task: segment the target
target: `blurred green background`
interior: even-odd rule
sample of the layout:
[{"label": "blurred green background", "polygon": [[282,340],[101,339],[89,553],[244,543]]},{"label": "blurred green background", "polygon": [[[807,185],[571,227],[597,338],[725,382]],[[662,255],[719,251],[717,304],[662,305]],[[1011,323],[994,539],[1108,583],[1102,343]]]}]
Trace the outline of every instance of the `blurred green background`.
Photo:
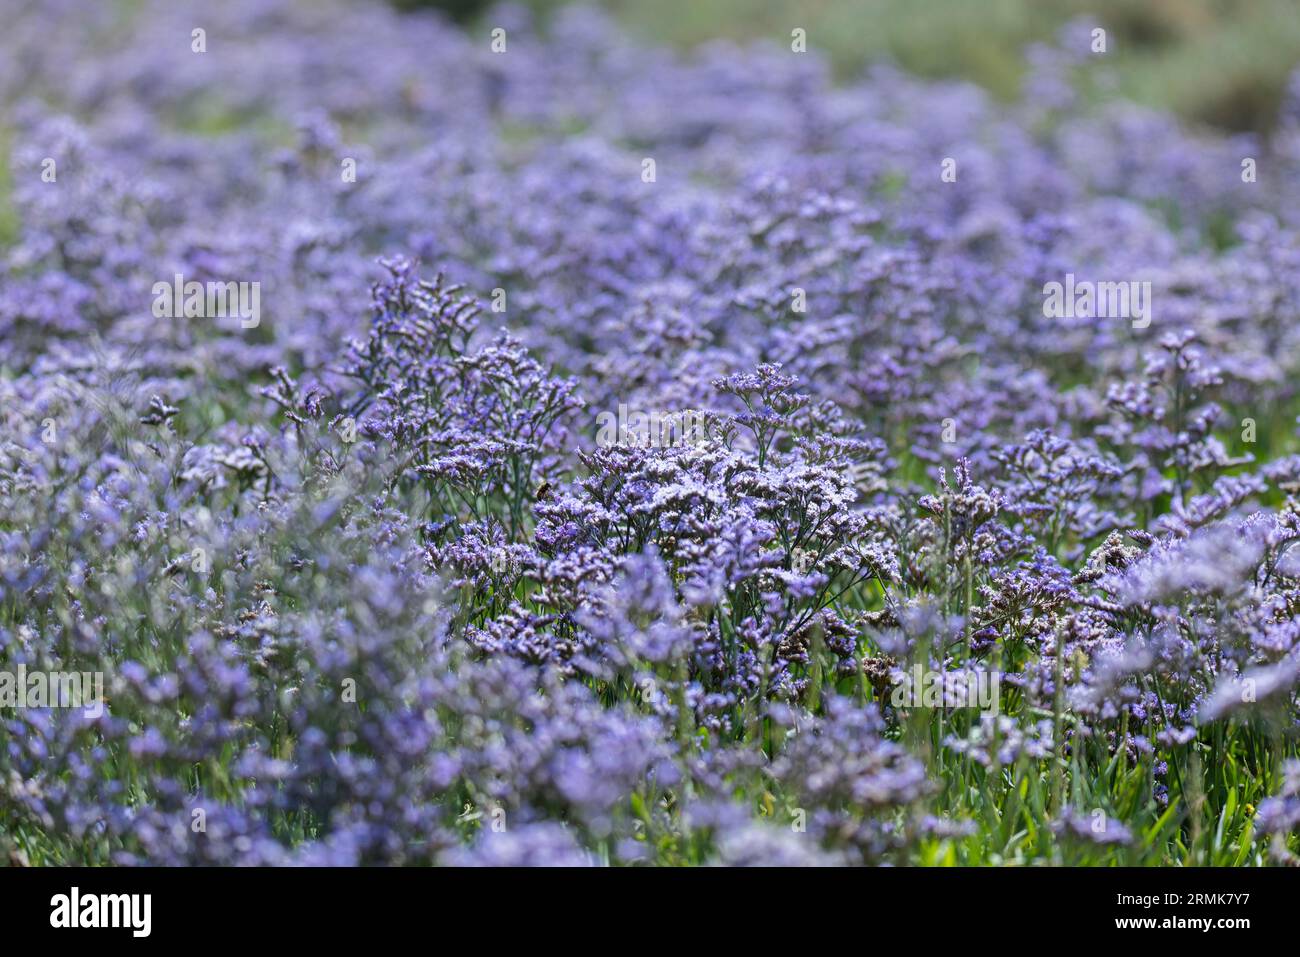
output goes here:
[{"label": "blurred green background", "polygon": [[[1102,95],[1122,95],[1152,106],[1169,109],[1190,120],[1232,130],[1267,130],[1274,121],[1289,73],[1300,63],[1300,0],[596,0],[635,33],[650,40],[686,47],[720,37],[744,41],[763,37],[787,43],[792,27],[806,28],[810,45],[826,52],[840,75],[849,75],[871,59],[888,56],[911,71],[924,76],[967,78],[1005,99],[1016,97],[1025,68],[1024,49],[1030,42],[1051,40],[1065,23],[1080,17],[1091,17],[1107,29],[1115,85]],[[475,20],[490,4],[471,0],[395,0],[401,6],[440,7],[461,20]],[[566,0],[521,0],[544,17]]]}]

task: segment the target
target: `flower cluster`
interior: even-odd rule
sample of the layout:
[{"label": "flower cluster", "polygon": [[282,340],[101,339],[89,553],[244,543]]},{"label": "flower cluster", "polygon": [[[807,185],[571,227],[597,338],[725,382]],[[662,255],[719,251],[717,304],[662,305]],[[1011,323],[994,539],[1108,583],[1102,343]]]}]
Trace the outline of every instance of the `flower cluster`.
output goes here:
[{"label": "flower cluster", "polygon": [[[1296,859],[1300,633],[1300,396],[1300,132],[1284,121],[1270,142],[1210,136],[1129,104],[1084,105],[1062,95],[1088,66],[1074,29],[1038,52],[1022,101],[999,105],[969,86],[920,82],[885,67],[838,87],[819,56],[764,45],[672,55],[628,41],[598,12],[566,6],[544,25],[513,5],[486,13],[505,46],[432,15],[324,0],[236,0],[216,6],[146,0],[125,12],[60,0],[24,7],[0,35],[0,101],[10,112],[11,230],[0,247],[0,668],[105,674],[103,709],[22,707],[0,695],[0,855],[26,863],[585,865],[589,864],[1238,863]],[[1150,326],[1096,313],[1047,316],[1043,286],[1076,274],[1098,283],[1149,283]],[[176,277],[205,284],[259,283],[262,321],[152,313],[153,285]],[[687,410],[705,426],[684,443],[599,442],[597,413],[619,408]],[[992,713],[892,695],[913,674],[945,674],[962,685],[987,672],[996,678]],[[1241,178],[1243,156],[1268,173]]]}]

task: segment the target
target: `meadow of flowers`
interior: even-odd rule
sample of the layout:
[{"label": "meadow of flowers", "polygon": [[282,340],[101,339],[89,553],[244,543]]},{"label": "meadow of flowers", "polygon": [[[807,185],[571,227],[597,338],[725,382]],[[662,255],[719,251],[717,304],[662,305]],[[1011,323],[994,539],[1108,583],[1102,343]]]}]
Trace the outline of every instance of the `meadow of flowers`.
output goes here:
[{"label": "meadow of flowers", "polygon": [[[921,82],[880,64],[849,83],[834,82],[813,37],[677,54],[632,41],[596,11],[565,7],[543,28],[521,7],[499,6],[468,30],[434,16],[339,0],[4,1],[0,58],[0,521],[0,672],[102,674],[101,707],[33,707],[0,695],[0,861],[21,864],[833,865],[838,864],[1271,864],[1299,860],[1300,604],[1300,80],[1269,137],[1212,135],[1127,103],[1081,99],[1079,79],[1107,69],[1086,22],[1034,50],[1022,99],[1001,105],[970,85]],[[1048,316],[1044,288],[1067,280],[1148,289],[1144,320],[1083,307]],[[217,314],[187,284],[257,284],[258,310]],[[917,676],[940,676],[937,699],[914,697]]]}]

